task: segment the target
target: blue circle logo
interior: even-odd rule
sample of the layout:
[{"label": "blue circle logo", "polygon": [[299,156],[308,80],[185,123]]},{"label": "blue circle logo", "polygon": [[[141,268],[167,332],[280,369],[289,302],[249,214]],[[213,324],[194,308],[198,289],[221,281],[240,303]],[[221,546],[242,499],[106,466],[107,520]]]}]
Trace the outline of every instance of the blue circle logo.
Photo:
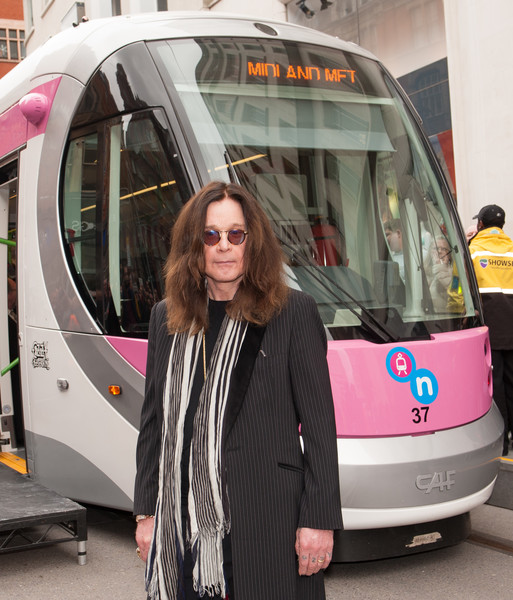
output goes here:
[{"label": "blue circle logo", "polygon": [[396,347],[389,352],[386,359],[386,367],[389,374],[394,380],[402,383],[409,382],[412,395],[420,404],[430,404],[436,399],[439,389],[438,382],[434,374],[429,370],[425,368],[416,369],[416,362],[412,353],[407,349],[403,347]]},{"label": "blue circle logo", "polygon": [[386,361],[387,370],[390,376],[397,381],[401,382],[410,381],[411,378],[416,369],[416,362],[412,353],[407,349],[403,347],[396,347],[388,353]]}]

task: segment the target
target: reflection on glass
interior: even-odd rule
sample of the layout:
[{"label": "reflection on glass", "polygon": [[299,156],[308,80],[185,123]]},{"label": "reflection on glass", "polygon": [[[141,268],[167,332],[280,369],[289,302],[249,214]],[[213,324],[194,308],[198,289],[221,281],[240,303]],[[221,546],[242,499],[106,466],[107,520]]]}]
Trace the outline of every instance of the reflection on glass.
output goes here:
[{"label": "reflection on glass", "polygon": [[[461,252],[449,198],[416,125],[393,83],[373,60],[332,49],[278,40],[213,40],[158,42],[152,46],[168,86],[177,90],[212,178],[230,179],[229,166],[233,167],[239,181],[257,196],[269,216],[287,257],[290,283],[315,297],[323,320],[333,337],[365,337],[385,341],[469,326],[474,314],[474,304]],[[433,243],[444,239],[450,259],[450,271],[437,275],[440,270],[428,261]]]},{"label": "reflection on glass", "polygon": [[[65,237],[76,273],[95,307],[97,319],[107,333],[118,334],[143,335],[147,332],[151,307],[164,296],[163,266],[169,250],[169,235],[176,215],[187,198],[182,195],[175,182],[178,176],[183,181],[183,174],[177,171],[176,153],[168,150],[171,140],[161,115],[156,112],[122,116],[101,126],[102,138],[97,132],[72,140],[68,146],[64,183],[64,215]],[[97,198],[98,179],[104,177],[105,198]],[[170,156],[176,158],[173,165]]]}]

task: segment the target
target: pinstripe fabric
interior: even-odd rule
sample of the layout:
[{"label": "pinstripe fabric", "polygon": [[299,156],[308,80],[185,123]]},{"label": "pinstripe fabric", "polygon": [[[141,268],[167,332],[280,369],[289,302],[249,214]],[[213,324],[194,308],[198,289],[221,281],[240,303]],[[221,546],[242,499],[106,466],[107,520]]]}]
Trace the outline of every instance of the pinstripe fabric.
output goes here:
[{"label": "pinstripe fabric", "polygon": [[[235,600],[321,600],[325,597],[322,574],[299,578],[294,547],[297,526],[325,529],[342,528],[339,490],[335,427],[332,398],[326,359],[326,341],[324,329],[313,300],[300,292],[292,291],[287,306],[269,324],[261,337],[250,327],[238,359],[245,369],[235,369],[225,416],[224,465],[226,482],[231,510]],[[158,486],[158,461],[162,415],[161,400],[171,340],[166,331],[165,303],[161,303],[154,308],[151,321],[146,388],[137,453],[138,467],[136,482],[134,512],[140,514],[153,513]],[[249,370],[251,374],[243,398],[239,381]],[[301,423],[304,446],[304,455],[299,442],[298,423]]]}]

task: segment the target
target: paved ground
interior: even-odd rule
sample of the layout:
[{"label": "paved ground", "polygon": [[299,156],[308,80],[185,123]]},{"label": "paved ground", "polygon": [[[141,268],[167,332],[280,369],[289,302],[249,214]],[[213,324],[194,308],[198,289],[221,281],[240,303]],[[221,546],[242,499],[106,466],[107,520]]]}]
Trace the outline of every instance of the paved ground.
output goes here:
[{"label": "paved ground", "polygon": [[[494,547],[465,542],[457,546],[402,558],[363,563],[331,565],[327,577],[327,600],[387,600],[391,599],[426,600],[481,600],[489,598],[496,600],[510,600],[513,581],[513,555],[507,551],[508,546],[513,550],[513,511],[486,505],[471,512],[474,537],[481,534],[494,543]],[[126,513],[88,508],[89,523],[88,560],[86,566],[79,566],[76,557],[76,542],[69,542],[56,546],[0,555],[0,598],[10,600],[145,600],[143,585],[143,563],[136,557],[133,537],[134,523]],[[501,542],[506,550],[497,550]]]},{"label": "paved ground", "polygon": [[144,600],[144,565],[136,556],[133,538],[134,526],[133,520],[123,513],[88,507],[88,522],[87,565],[79,566],[76,558],[77,546],[76,542],[68,542],[54,546],[0,555],[0,597],[9,600]]},{"label": "paved ground", "polygon": [[513,581],[513,556],[511,552],[496,550],[500,547],[513,549],[513,511],[486,505],[471,512],[473,533],[470,539],[479,537],[484,541],[488,540],[492,545],[479,545],[468,540],[456,546],[405,557],[362,563],[333,565],[327,576],[327,600],[511,600]]}]

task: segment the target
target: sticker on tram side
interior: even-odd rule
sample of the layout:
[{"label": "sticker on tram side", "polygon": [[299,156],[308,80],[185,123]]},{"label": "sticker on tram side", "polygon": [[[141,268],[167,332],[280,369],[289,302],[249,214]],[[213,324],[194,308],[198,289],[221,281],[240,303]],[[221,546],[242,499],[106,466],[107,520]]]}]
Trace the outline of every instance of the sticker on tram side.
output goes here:
[{"label": "sticker on tram side", "polygon": [[34,342],[32,348],[32,352],[33,356],[32,363],[33,368],[43,368],[47,370],[50,369],[48,353],[48,342]]},{"label": "sticker on tram side", "polygon": [[413,537],[411,543],[406,545],[407,548],[415,548],[423,545],[435,543],[442,539],[442,535],[438,531],[419,535]]},{"label": "sticker on tram side", "polygon": [[403,347],[396,347],[389,352],[386,359],[386,367],[389,374],[395,381],[402,383],[409,383],[411,392],[415,400],[424,406],[420,407],[414,407],[412,411],[414,423],[426,422],[430,404],[434,402],[438,395],[439,388],[437,380],[435,376],[429,369],[423,368],[417,368],[414,355],[407,349]]}]

